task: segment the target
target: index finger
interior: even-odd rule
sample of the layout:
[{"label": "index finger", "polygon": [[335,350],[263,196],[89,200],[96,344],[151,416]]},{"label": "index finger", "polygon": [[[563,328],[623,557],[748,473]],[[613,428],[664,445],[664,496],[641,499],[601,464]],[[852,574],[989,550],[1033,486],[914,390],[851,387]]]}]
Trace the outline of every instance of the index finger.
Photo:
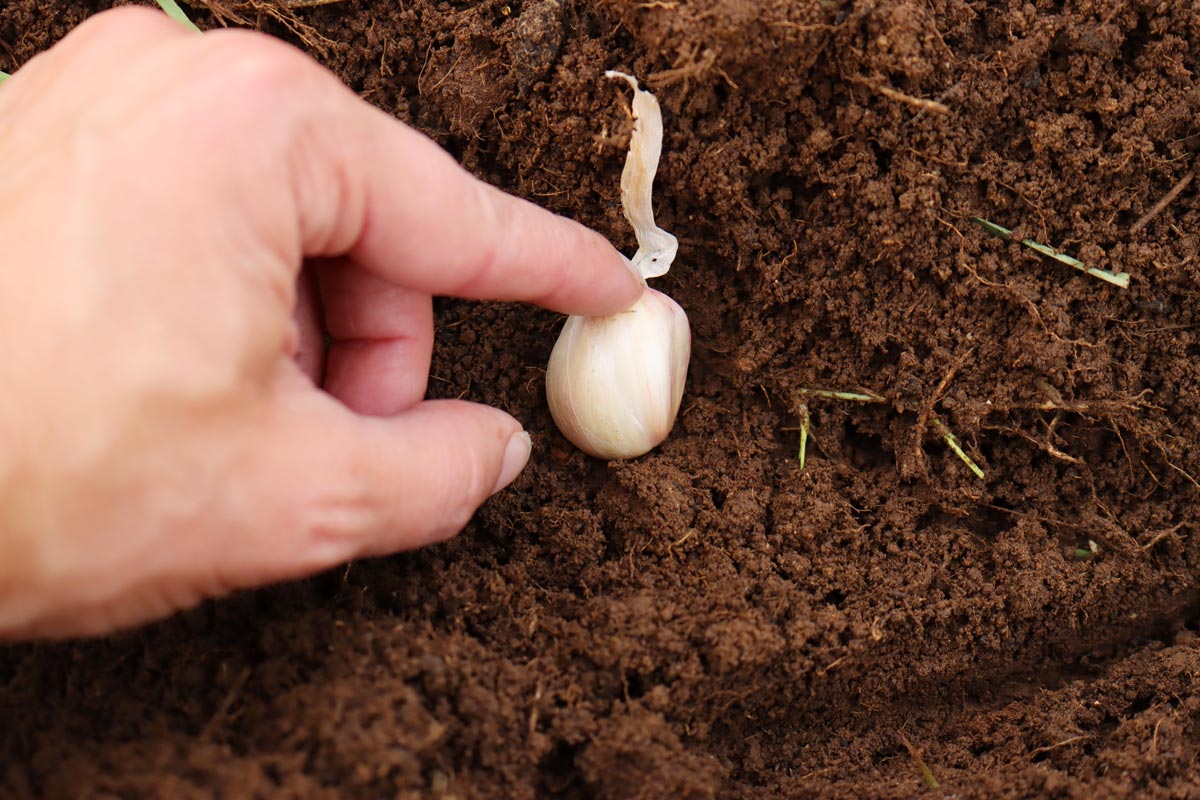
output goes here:
[{"label": "index finger", "polygon": [[[473,177],[433,141],[366,103],[312,60],[289,47],[280,51],[281,63],[271,82],[276,95],[270,107],[287,115],[281,146],[286,156],[305,256],[347,256],[367,270],[409,290],[477,299],[530,301],[564,313],[603,315],[624,311],[638,299],[644,284],[631,265],[607,240],[584,226],[505,193]],[[238,35],[232,32],[209,34],[210,38]]]},{"label": "index finger", "polygon": [[503,192],[471,176],[432,141],[365,106],[357,111],[376,118],[379,167],[365,172],[368,178],[365,222],[360,236],[351,248],[351,257],[372,271],[406,287],[438,294],[480,299],[524,300],[565,313],[600,315],[625,311],[639,298],[644,284],[629,261],[599,234],[579,224]]}]

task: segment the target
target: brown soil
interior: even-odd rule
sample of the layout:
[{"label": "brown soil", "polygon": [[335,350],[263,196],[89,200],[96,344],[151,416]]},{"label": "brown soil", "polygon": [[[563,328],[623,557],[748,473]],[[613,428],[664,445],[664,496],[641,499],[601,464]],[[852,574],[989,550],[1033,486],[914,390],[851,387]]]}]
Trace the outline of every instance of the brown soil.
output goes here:
[{"label": "brown soil", "polygon": [[[663,102],[667,135],[656,199],[661,223],[681,238],[680,261],[662,284],[691,314],[696,352],[676,433],[651,456],[607,465],[578,454],[555,432],[543,398],[543,370],[560,318],[527,306],[442,301],[432,394],[491,402],[516,414],[534,435],[536,455],[527,473],[449,544],[218,602],[142,631],[102,641],[0,650],[0,794],[7,796],[262,796],[528,798],[1200,797],[1200,540],[1193,514],[1199,473],[1200,347],[1200,180],[1190,184],[1144,226],[1136,221],[1199,164],[1200,14],[1192,0],[898,0],[894,1],[359,0],[282,14],[266,0],[209,2],[211,10],[306,45],[368,100],[434,136],[481,177],[632,244],[617,201],[628,91],[597,76],[609,67],[643,75]],[[6,0],[0,8],[0,68],[12,69],[106,3]],[[982,216],[1132,280],[1126,292],[978,230],[968,218]],[[887,403],[860,404],[803,395],[803,387],[877,392]],[[978,480],[945,444],[940,419],[987,473]],[[802,414],[811,420],[806,467],[797,460]],[[206,28],[219,18],[192,8]]]}]

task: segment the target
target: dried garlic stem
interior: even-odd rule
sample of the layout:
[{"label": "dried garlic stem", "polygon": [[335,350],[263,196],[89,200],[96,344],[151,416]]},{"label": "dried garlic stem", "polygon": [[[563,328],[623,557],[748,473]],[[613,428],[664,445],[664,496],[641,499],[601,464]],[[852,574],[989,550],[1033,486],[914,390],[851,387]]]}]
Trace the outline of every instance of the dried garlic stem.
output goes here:
[{"label": "dried garlic stem", "polygon": [[678,245],[677,238],[655,225],[652,204],[652,188],[662,149],[663,127],[660,106],[654,95],[640,89],[637,79],[631,75],[611,70],[605,73],[606,77],[625,80],[634,90],[632,109],[635,120],[629,150],[621,178],[622,203],[625,216],[634,229],[639,247],[632,261],[645,278],[659,277],[667,273],[676,256]]}]

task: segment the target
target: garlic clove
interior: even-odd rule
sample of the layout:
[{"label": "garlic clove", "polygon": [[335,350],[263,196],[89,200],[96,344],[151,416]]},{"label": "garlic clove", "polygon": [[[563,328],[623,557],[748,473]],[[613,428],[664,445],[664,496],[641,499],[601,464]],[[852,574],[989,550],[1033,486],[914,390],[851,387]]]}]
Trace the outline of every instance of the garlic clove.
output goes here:
[{"label": "garlic clove", "polygon": [[[606,459],[632,458],[645,454],[668,437],[680,405],[690,356],[691,336],[686,314],[670,297],[649,288],[632,308],[620,314],[600,318],[569,317],[553,350],[547,369],[547,399],[556,424],[568,439],[587,454]],[[655,224],[652,207],[652,186],[662,150],[663,131],[660,105],[651,93],[641,90],[635,77],[610,70],[606,76],[626,81],[634,91],[633,110],[635,121],[621,182],[622,207],[640,245],[632,263],[645,279],[665,275],[677,254],[678,240]]]},{"label": "garlic clove", "polygon": [[641,456],[665,440],[673,426],[683,394],[691,348],[690,329],[685,311],[667,295],[649,288],[630,310],[606,317],[569,317],[550,356],[547,372],[547,398],[554,421],[565,436],[581,450],[602,459],[621,459]]}]

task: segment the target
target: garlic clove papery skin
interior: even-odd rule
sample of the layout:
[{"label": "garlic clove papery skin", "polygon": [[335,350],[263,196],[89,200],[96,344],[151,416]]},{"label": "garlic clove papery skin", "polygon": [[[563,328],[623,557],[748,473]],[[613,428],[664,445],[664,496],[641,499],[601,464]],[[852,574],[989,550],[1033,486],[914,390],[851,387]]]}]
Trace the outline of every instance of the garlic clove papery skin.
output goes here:
[{"label": "garlic clove papery skin", "polygon": [[690,327],[684,310],[666,294],[648,288],[634,306],[622,313],[604,317],[569,316],[554,348],[547,367],[547,399],[554,420],[561,432],[582,451],[601,459],[626,459],[643,455],[666,439],[673,426],[683,394],[691,348]]}]

